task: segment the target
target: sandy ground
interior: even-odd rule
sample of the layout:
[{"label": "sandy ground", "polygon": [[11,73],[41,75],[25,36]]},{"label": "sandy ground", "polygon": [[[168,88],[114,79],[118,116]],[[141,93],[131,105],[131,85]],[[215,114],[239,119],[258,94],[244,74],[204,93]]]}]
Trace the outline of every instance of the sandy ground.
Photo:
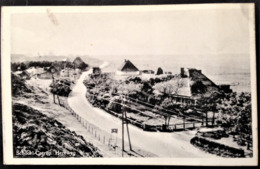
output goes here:
[{"label": "sandy ground", "polygon": [[[142,148],[144,150],[152,153],[160,157],[212,157],[216,158],[217,156],[209,154],[200,150],[196,148],[190,144],[191,137],[192,139],[197,131],[189,131],[169,133],[155,132],[147,132],[132,125],[129,125],[131,140],[132,144],[136,147]],[[103,132],[110,133],[111,129],[114,128],[118,129],[118,139],[122,139],[121,132],[122,124],[121,120],[117,118],[98,108],[93,107],[85,98],[86,88],[83,83],[84,79],[91,72],[89,71],[83,73],[77,83],[74,87],[68,99],[68,103],[73,110],[80,116],[89,123],[93,124],[97,127]],[[101,66],[105,68],[105,65]]]}]

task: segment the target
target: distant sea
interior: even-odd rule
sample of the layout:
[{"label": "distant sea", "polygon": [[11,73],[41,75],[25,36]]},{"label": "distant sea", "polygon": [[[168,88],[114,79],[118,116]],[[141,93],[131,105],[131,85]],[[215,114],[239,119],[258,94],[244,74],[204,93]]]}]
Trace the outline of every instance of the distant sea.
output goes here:
[{"label": "distant sea", "polygon": [[227,60],[226,58],[221,59],[213,58],[215,59],[209,58],[201,58],[197,57],[198,60],[191,59],[188,57],[184,58],[174,57],[160,57],[156,56],[152,57],[134,56],[128,56],[124,57],[106,57],[102,60],[107,61],[111,64],[104,70],[108,72],[114,71],[119,69],[118,68],[122,66],[124,59],[128,59],[140,70],[152,70],[157,71],[158,67],[161,67],[164,71],[171,72],[174,74],[180,74],[180,67],[189,68],[194,68],[202,70],[202,73],[205,75],[215,83],[218,84],[230,84],[233,91],[238,93],[243,92],[251,92],[250,73],[249,58],[248,60],[244,59],[235,60],[239,58],[236,58]]},{"label": "distant sea", "polygon": [[[151,55],[147,56],[143,55],[133,55],[129,56],[125,55],[115,56],[91,56],[85,55],[80,57],[91,66],[96,66],[101,65],[101,63],[105,61],[109,62],[109,66],[102,71],[109,72],[116,71],[123,64],[125,59],[129,60],[140,70],[152,70],[157,71],[158,67],[162,67],[163,71],[171,72],[174,74],[180,74],[180,67],[188,68],[192,68],[201,69],[203,74],[217,84],[230,84],[233,91],[238,92],[251,92],[249,55],[227,55],[217,56],[213,55],[209,56],[200,56],[192,55],[194,56],[176,55],[165,55],[161,56]],[[33,60],[47,60],[51,61],[58,60],[62,60],[65,58],[69,58],[69,60],[73,61],[77,55],[65,56],[49,56],[33,57],[29,57],[22,55],[12,54],[12,62],[17,62]]]}]

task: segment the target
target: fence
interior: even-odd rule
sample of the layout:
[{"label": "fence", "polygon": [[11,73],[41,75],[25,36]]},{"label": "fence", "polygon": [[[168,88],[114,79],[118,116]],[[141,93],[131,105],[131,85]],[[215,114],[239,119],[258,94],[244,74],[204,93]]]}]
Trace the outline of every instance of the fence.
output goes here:
[{"label": "fence", "polygon": [[88,133],[92,135],[92,138],[97,139],[95,140],[99,142],[102,144],[107,145],[108,149],[111,151],[115,151],[118,147],[117,142],[115,142],[117,138],[117,135],[116,138],[111,134],[113,133],[109,133],[101,130],[96,126],[90,123],[82,117],[75,112],[68,104],[67,102],[67,98],[60,98],[60,106],[61,106],[68,110],[79,122],[83,125]]},{"label": "fence", "polygon": [[[166,128],[163,124],[161,125],[150,125],[144,124],[137,119],[133,119],[130,117],[126,120],[130,123],[144,130],[149,131],[181,131],[189,129],[194,129],[203,126],[215,126],[213,118],[203,118],[203,116],[200,120],[199,118],[191,115],[182,115],[172,111],[162,108],[162,111],[170,112],[176,115],[169,115],[172,117],[177,118],[181,118],[183,121],[183,123],[176,124],[172,124],[167,127]],[[137,99],[134,99],[128,96],[125,104],[109,99],[102,98],[102,100],[106,100],[123,106],[130,109],[135,111],[144,116],[148,116],[147,114],[126,104],[126,103],[134,105],[139,105],[143,106],[148,110],[154,113],[155,114],[165,115],[166,114],[162,112],[156,111],[148,106],[146,105],[155,106],[148,103],[143,102]],[[98,107],[103,109],[107,112],[119,118],[121,118],[121,114],[108,109],[101,105],[102,106]],[[93,94],[87,94],[92,96],[96,96]]]}]

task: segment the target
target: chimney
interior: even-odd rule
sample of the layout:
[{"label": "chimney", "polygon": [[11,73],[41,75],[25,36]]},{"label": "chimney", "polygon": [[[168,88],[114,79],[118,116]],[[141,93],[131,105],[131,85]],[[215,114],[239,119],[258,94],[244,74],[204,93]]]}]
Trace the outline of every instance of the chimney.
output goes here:
[{"label": "chimney", "polygon": [[181,71],[181,77],[184,77],[184,68],[182,66]]}]

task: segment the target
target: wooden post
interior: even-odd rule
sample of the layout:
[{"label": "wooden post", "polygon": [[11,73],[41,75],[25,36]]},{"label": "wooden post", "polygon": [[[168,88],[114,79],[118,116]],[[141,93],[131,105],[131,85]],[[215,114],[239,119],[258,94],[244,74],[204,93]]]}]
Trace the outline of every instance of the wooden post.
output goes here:
[{"label": "wooden post", "polygon": [[215,111],[213,111],[212,124],[213,127],[215,123]]},{"label": "wooden post", "polygon": [[204,114],[202,112],[202,127],[204,124]]},{"label": "wooden post", "polygon": [[132,148],[131,143],[129,130],[128,126],[127,115],[125,111],[125,116],[126,120],[125,118],[126,122],[127,131],[128,137],[129,145],[131,152],[132,150]]},{"label": "wooden post", "polygon": [[55,104],[55,94],[53,94],[53,100]]},{"label": "wooden post", "polygon": [[57,94],[57,98],[59,105],[61,105],[60,102],[59,96]]},{"label": "wooden post", "polygon": [[206,127],[208,127],[208,111],[206,111]]},{"label": "wooden post", "polygon": [[185,131],[185,116],[183,116],[183,128]]}]

